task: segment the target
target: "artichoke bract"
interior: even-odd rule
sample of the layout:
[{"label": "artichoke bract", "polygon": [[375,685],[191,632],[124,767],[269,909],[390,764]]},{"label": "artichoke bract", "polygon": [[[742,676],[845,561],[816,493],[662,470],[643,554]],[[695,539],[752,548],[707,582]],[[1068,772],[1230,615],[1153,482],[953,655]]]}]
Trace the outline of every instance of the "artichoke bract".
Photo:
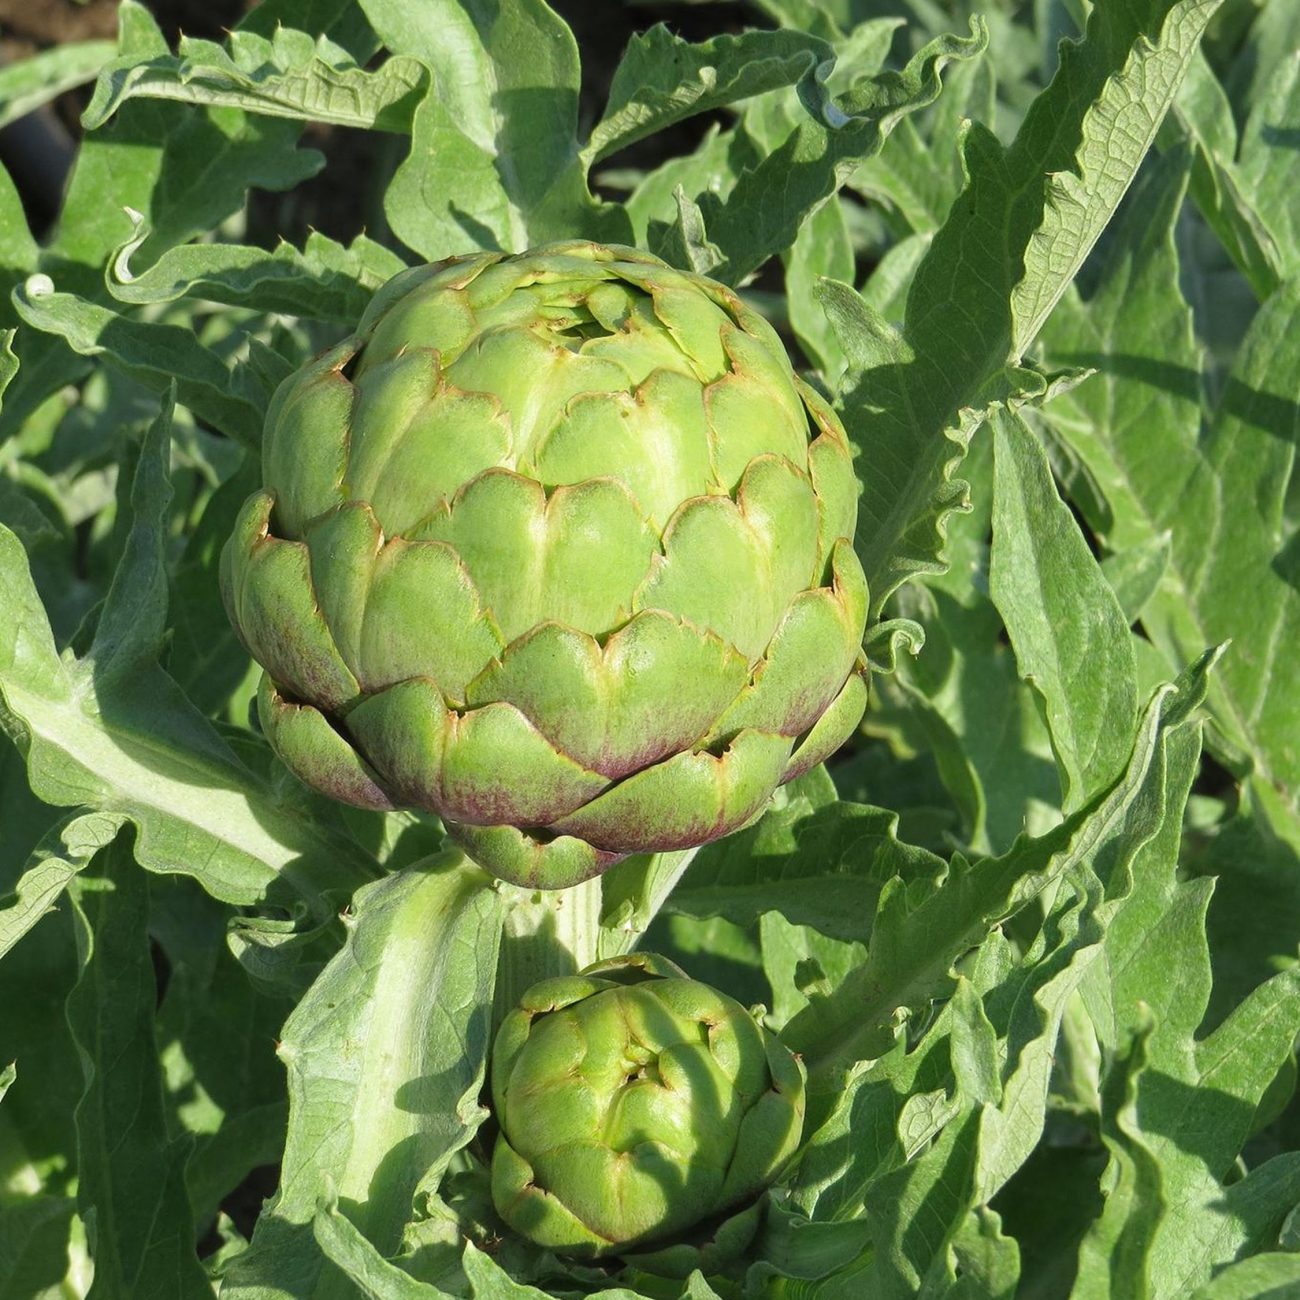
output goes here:
[{"label": "artichoke bract", "polygon": [[726,1211],[747,1211],[798,1151],[803,1127],[805,1074],[801,1061],[728,995],[694,980],[661,956],[637,954],[592,965],[580,975],[548,979],[533,985],[503,1021],[493,1049],[490,1085],[499,1132],[492,1159],[492,1196],[499,1213],[514,1230],[559,1253],[595,1258],[631,1252],[638,1262],[673,1263],[675,1238],[711,1219],[711,1242],[728,1236]]},{"label": "artichoke bract", "polygon": [[265,419],[262,489],[246,502],[222,559],[222,586],[233,625],[264,672],[258,711],[270,742],[301,780],[337,798],[374,810],[410,806],[434,812],[478,863],[505,880],[549,889],[575,884],[629,854],[697,846],[751,821],[777,786],[830,755],[855,730],[865,707],[865,578],[852,546],[858,494],[847,437],[830,406],[795,374],[774,330],[727,288],[632,249],[571,242],[516,255],[481,254],[405,271],[378,292],[353,335],[284,381]]}]

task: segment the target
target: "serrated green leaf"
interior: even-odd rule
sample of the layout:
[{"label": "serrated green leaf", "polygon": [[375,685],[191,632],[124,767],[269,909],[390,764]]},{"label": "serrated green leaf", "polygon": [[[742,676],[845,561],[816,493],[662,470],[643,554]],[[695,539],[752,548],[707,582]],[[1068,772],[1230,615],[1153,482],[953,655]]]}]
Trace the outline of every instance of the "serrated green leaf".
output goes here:
[{"label": "serrated green leaf", "polygon": [[986,595],[992,488],[992,446],[987,440],[974,442],[962,470],[971,480],[972,512],[949,517],[948,544],[952,567],[947,574],[904,587],[896,595],[892,606],[927,628],[927,649],[901,666],[897,679],[878,679],[878,707],[868,717],[868,727],[899,734],[909,746],[932,755],[944,783],[963,815],[962,840],[974,854],[1004,853],[1020,833],[1040,834],[1060,820],[1060,785],[1047,731],[1030,689],[1022,683],[998,613]]},{"label": "serrated green leaf", "polygon": [[1206,694],[1208,671],[1218,652],[1203,657],[1179,683],[1161,689],[1145,712],[1127,768],[1111,789],[1046,836],[1018,841],[1007,855],[970,864],[957,857],[944,884],[912,908],[899,888],[884,890],[867,961],[850,975],[831,996],[814,1003],[786,1028],[786,1039],[806,1057],[813,1093],[835,1089],[846,1065],[878,1055],[888,1020],[898,1009],[918,1005],[947,990],[952,962],[981,938],[994,923],[1009,916],[1083,860],[1104,878],[1142,846],[1160,823],[1166,737],[1186,725]]},{"label": "serrated green leaf", "polygon": [[73,293],[57,291],[47,276],[34,276],[13,295],[19,316],[30,326],[63,339],[75,352],[88,357],[105,356],[131,377],[157,392],[165,392],[174,382],[179,398],[194,412],[246,446],[259,447],[265,395],[254,391],[245,371],[229,367],[218,355],[201,344],[191,331],[178,326],[133,319]]},{"label": "serrated green leaf", "polygon": [[550,239],[587,236],[626,243],[627,227],[621,213],[592,199],[578,155],[577,126],[578,56],[572,33],[542,0],[525,0],[509,6],[430,0],[415,8],[400,0],[363,0],[363,10],[392,53],[414,55],[432,70],[431,86],[413,116],[411,151],[386,191],[385,211],[395,235],[427,260],[488,248],[518,251]]},{"label": "serrated green leaf", "polygon": [[346,50],[358,66],[364,66],[382,46],[355,0],[260,0],[259,4],[245,11],[237,26],[237,31],[256,33],[267,39],[273,39],[277,30],[283,27],[291,27],[326,38],[340,49]]},{"label": "serrated green leaf", "polygon": [[699,205],[690,198],[680,185],[673,194],[677,217],[662,236],[656,240],[656,253],[671,264],[698,275],[711,276],[724,260],[721,250],[708,237]]},{"label": "serrated green leaf", "polygon": [[634,35],[615,70],[603,114],[582,151],[583,165],[588,168],[636,141],[694,115],[796,83],[817,64],[832,58],[831,48],[818,38],[794,31],[751,31],[736,35],[723,35],[695,44],[673,35],[664,24],[657,24],[645,32]]},{"label": "serrated green leaf", "polygon": [[983,50],[987,37],[981,20],[972,17],[970,37],[938,37],[915,55],[903,71],[862,80],[841,96],[833,99],[824,83],[827,72],[819,68],[801,82],[800,95],[808,114],[777,148],[768,153],[756,167],[742,174],[725,200],[710,191],[698,196],[708,236],[720,247],[725,259],[714,275],[723,282],[736,284],[770,257],[790,246],[805,215],[833,195],[862,161],[877,152],[896,123],[906,115],[934,102],[941,88],[940,71],[948,61],[975,57]]},{"label": "serrated green leaf", "polygon": [[[1024,273],[1011,298],[1013,356],[1019,358],[1027,350],[1123,196],[1145,152],[1152,143],[1207,24],[1221,0],[1184,0],[1148,6],[1150,28],[1137,30],[1130,55],[1098,85],[1096,66],[1089,57],[1089,44],[1063,46],[1059,77],[1077,94],[1083,89],[1091,101],[1080,122],[1080,143],[1067,169],[1050,176],[1041,216],[1024,252]],[[1090,38],[1105,31],[1108,7],[1098,6],[1087,30]],[[1036,129],[1056,134],[1057,125],[1046,119]],[[1115,16],[1116,27],[1133,23],[1133,17]]]},{"label": "serrated green leaf", "polygon": [[192,1151],[185,1169],[185,1182],[198,1223],[212,1222],[223,1203],[257,1167],[277,1163],[283,1151],[287,1106],[283,1094],[283,1073],[273,1047],[291,1004],[283,997],[269,996],[251,981],[225,943],[230,921],[230,909],[205,895],[196,884],[182,877],[149,879],[151,934],[166,962],[167,980],[156,1020],[170,1131],[192,1135]]},{"label": "serrated green leaf", "polygon": [[891,338],[867,327],[837,292],[841,336],[861,334],[840,393],[846,425],[862,452],[858,544],[876,608],[906,578],[941,568],[944,518],[965,499],[955,468],[988,403],[979,395],[1007,362],[1020,360],[1131,182],[1218,0],[1145,0],[1135,5],[1094,7],[1085,42],[1069,47],[1050,86],[1034,101],[1013,144],[1005,149],[985,128],[972,126],[965,137],[966,186],[914,274],[902,334]]},{"label": "serrated green leaf", "polygon": [[113,61],[100,72],[95,92],[81,119],[84,129],[97,130],[132,98],[167,99],[197,105],[236,108],[263,115],[404,133],[409,132],[412,113],[428,77],[419,61],[399,54],[389,58],[374,71],[362,70],[332,41],[281,25],[270,38],[248,30],[232,31],[225,47],[214,42],[182,37],[177,55],[160,55],[142,61],[128,56]]},{"label": "serrated green leaf", "polygon": [[688,194],[698,194],[707,188],[728,193],[742,169],[757,159],[757,148],[747,133],[740,129],[722,132],[713,126],[693,153],[668,160],[638,179],[624,206],[637,243],[653,252],[664,244],[667,229],[677,218],[677,192],[680,188]]},{"label": "serrated green leaf", "polygon": [[985,1207],[980,1207],[969,1215],[965,1223],[953,1240],[952,1249],[956,1261],[957,1278],[953,1286],[944,1293],[948,1300],[1012,1300],[1018,1292],[1020,1280],[1020,1251],[1018,1243],[1011,1237],[1003,1233],[1001,1220],[997,1213]]},{"label": "serrated green leaf", "polygon": [[911,117],[900,122],[877,156],[866,160],[850,177],[848,187],[870,199],[887,204],[906,233],[931,236],[943,223],[964,182],[960,145],[966,119],[992,122],[996,107],[992,61],[985,55],[954,64],[947,73],[945,89],[929,113],[932,119],[925,134]]},{"label": "serrated green leaf", "polygon": [[836,939],[864,941],[868,938],[882,883],[897,876],[907,880],[932,878],[943,870],[942,859],[897,839],[897,813],[836,801],[815,809],[806,799],[794,798],[782,809],[767,813],[755,826],[700,849],[685,880],[673,891],[667,907],[696,917],[720,916],[745,925],[760,911],[776,910],[792,923],[810,925]]},{"label": "serrated green leaf", "polygon": [[763,969],[771,990],[770,1025],[778,1030],[808,1004],[810,993],[823,995],[833,989],[864,956],[865,948],[860,944],[833,939],[811,926],[792,924],[778,910],[762,913],[759,925]]},{"label": "serrated green leaf", "polygon": [[347,247],[313,230],[300,250],[283,241],[272,251],[231,244],[187,245],[170,249],[144,271],[135,273],[130,260],[152,233],[141,220],[132,239],[115,251],[106,282],[114,300],[133,305],[168,303],[188,297],[269,313],[275,312],[354,326],[377,288],[405,268],[405,263],[392,252],[361,234]]},{"label": "serrated green leaf", "polygon": [[1101,959],[1104,917],[1100,890],[1083,890],[1076,904],[1066,903],[1050,919],[1024,964],[1030,968],[1023,976],[986,995],[987,1014],[1006,1044],[1006,1061],[1000,1061],[1002,1076],[998,1093],[980,1114],[979,1145],[975,1184],[975,1204],[987,1204],[1025,1162],[1042,1138],[1048,1107],[1048,1096],[1062,1020],[1069,1002],[1095,962]]},{"label": "serrated green leaf", "polygon": [[[1258,1103],[1292,1049],[1300,1024],[1300,970],[1284,971],[1256,989],[1206,1038],[1195,1040],[1208,1003],[1212,978],[1204,922],[1212,885],[1207,878],[1183,883],[1177,877],[1182,808],[1195,775],[1199,750],[1192,733],[1171,739],[1164,823],[1130,865],[1132,884],[1105,936],[1109,1005],[1103,1008],[1100,989],[1089,992],[1100,1037],[1113,1049],[1138,1052],[1140,1068],[1115,1067],[1103,1093],[1103,1129],[1112,1160],[1107,1182],[1127,1191],[1111,1197],[1083,1243],[1076,1295],[1117,1297],[1138,1293],[1171,1298],[1189,1294],[1243,1250],[1259,1248],[1294,1203],[1300,1183],[1300,1158],[1280,1158],[1222,1186],[1251,1130]],[[1117,1255],[1126,1262],[1119,1273],[1102,1262]]]}]

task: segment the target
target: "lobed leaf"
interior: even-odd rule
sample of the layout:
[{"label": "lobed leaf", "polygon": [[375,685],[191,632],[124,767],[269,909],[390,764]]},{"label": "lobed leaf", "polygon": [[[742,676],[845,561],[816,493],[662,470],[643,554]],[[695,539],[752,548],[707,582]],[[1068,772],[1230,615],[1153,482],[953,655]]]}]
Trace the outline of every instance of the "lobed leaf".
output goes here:
[{"label": "lobed leaf", "polygon": [[814,67],[832,57],[831,49],[818,38],[797,31],[750,31],[735,35],[723,35],[695,44],[674,36],[664,24],[634,35],[615,70],[603,114],[582,151],[583,165],[588,168],[636,141],[694,115],[796,83]]},{"label": "lobed leaf", "polygon": [[781,809],[769,812],[754,826],[701,849],[668,900],[668,910],[697,917],[721,916],[743,926],[763,911],[776,911],[792,923],[811,926],[828,937],[863,942],[869,937],[882,885],[897,876],[907,880],[934,878],[944,869],[941,858],[897,840],[897,813],[835,800],[819,804],[797,794]]},{"label": "lobed leaf", "polygon": [[255,448],[260,444],[262,412],[267,395],[257,391],[256,381],[245,368],[232,369],[183,326],[136,320],[70,292],[58,292],[47,276],[35,275],[14,294],[15,307],[26,324],[62,338],[75,352],[88,357],[103,356],[120,366],[128,375],[156,391],[165,392],[174,384],[179,398],[199,416],[247,446]]},{"label": "lobed leaf", "polygon": [[941,88],[940,70],[950,61],[973,58],[983,50],[988,36],[980,19],[972,17],[970,37],[944,36],[929,43],[911,59],[902,72],[891,72],[857,82],[843,96],[832,97],[825,83],[830,69],[817,68],[800,82],[800,95],[807,113],[779,146],[767,153],[757,165],[741,174],[725,199],[710,190],[701,195],[698,202],[710,238],[722,251],[724,260],[712,274],[725,283],[737,284],[769,258],[790,246],[804,217],[834,194],[861,162],[878,151],[892,128],[906,115],[934,102]]},{"label": "lobed leaf", "polygon": [[578,57],[571,30],[540,0],[501,6],[480,1],[429,0],[416,8],[396,0],[362,0],[367,17],[393,54],[415,56],[431,70],[430,85],[413,118],[411,149],[385,193],[385,212],[396,236],[428,260],[490,248],[518,251],[554,238],[596,237],[626,242],[626,221],[591,197],[579,159],[577,140]]},{"label": "lobed leaf", "polygon": [[235,108],[259,114],[407,134],[415,107],[428,75],[418,60],[398,54],[371,71],[360,69],[346,52],[323,35],[315,38],[300,30],[279,25],[270,38],[244,28],[230,33],[227,48],[210,41],[181,37],[177,55],[161,54],[144,60],[130,55],[115,59],[100,71],[93,98],[81,117],[86,130],[100,128],[132,98],[168,99],[196,105]]},{"label": "lobed leaf", "polygon": [[141,217],[133,238],[118,249],[108,269],[107,288],[117,302],[135,305],[170,303],[181,299],[204,300],[266,313],[276,312],[354,326],[376,290],[407,265],[388,249],[360,234],[347,248],[315,230],[309,234],[302,251],[283,241],[271,252],[258,248],[224,243],[186,245],[169,249],[143,272],[134,273],[129,262],[151,233]]},{"label": "lobed leaf", "polygon": [[911,284],[901,336],[853,302],[849,289],[828,287],[828,309],[838,315],[843,346],[858,338],[839,392],[846,426],[859,448],[862,486],[857,543],[876,609],[908,577],[941,568],[944,518],[963,505],[966,490],[954,471],[987,406],[989,384],[1004,366],[1022,358],[1130,184],[1219,0],[1144,0],[1134,5],[1094,7],[1083,43],[1065,46],[1057,74],[1029,110],[1013,144],[1005,149],[984,127],[972,126],[964,141],[965,187],[920,263]]},{"label": "lobed leaf", "polygon": [[[320,1224],[317,1207],[333,1197],[380,1256],[397,1253],[422,1180],[435,1184],[452,1156],[472,1137],[483,1115],[478,1105],[489,1045],[492,988],[502,921],[501,900],[479,870],[448,854],[395,874],[357,893],[345,945],[301,1000],[283,1029],[279,1051],[289,1070],[290,1121],[279,1194],[258,1223],[250,1250],[232,1263],[223,1287],[233,1297],[292,1297],[297,1300],[328,1294],[338,1277],[316,1248],[311,1224]],[[351,1233],[331,1236],[345,1249]]]},{"label": "lobed leaf", "polygon": [[1097,366],[1100,375],[1065,398],[1048,417],[1091,467],[1114,515],[1107,542],[1118,550],[1169,533],[1170,553],[1164,580],[1143,610],[1143,627],[1170,661],[1191,646],[1233,640],[1209,697],[1216,722],[1230,743],[1241,748],[1294,814],[1300,795],[1300,702],[1286,670],[1286,648],[1300,639],[1300,597],[1294,581],[1294,546],[1286,544],[1284,504],[1300,421],[1300,344],[1294,322],[1300,309],[1300,281],[1282,286],[1259,310],[1203,433],[1202,353],[1193,336],[1191,313],[1179,290],[1173,225],[1187,182],[1186,157],[1165,159],[1144,190],[1146,210],[1135,204],[1116,232],[1114,252],[1096,293],[1086,304],[1071,297],[1051,325],[1045,339],[1054,359]]},{"label": "lobed leaf", "polygon": [[952,962],[978,942],[991,925],[1011,915],[1050,884],[1086,860],[1104,880],[1115,861],[1123,862],[1142,846],[1161,822],[1165,739],[1189,724],[1208,687],[1208,670],[1219,652],[1208,653],[1176,685],[1162,688],[1147,707],[1126,769],[1110,789],[1045,836],[1020,840],[1006,855],[969,864],[957,856],[945,882],[913,907],[898,881],[883,893],[868,958],[828,997],[815,1002],[786,1028],[786,1038],[807,1060],[811,1092],[833,1091],[844,1069],[854,1062],[879,1056],[890,1019],[898,1009],[918,1006],[950,987]]},{"label": "lobed leaf", "polygon": [[1259,1250],[1293,1205],[1300,1182],[1300,1158],[1288,1155],[1258,1166],[1239,1182],[1228,1175],[1251,1131],[1261,1097],[1291,1053],[1300,1022],[1300,970],[1283,971],[1254,990],[1213,1033],[1195,1041],[1209,1001],[1212,978],[1205,924],[1211,881],[1178,879],[1181,821],[1175,814],[1185,803],[1196,772],[1199,748],[1186,732],[1170,741],[1167,814],[1158,830],[1129,865],[1130,885],[1105,935],[1106,978],[1088,991],[1099,1039],[1118,1054],[1102,1093],[1103,1134],[1112,1158],[1105,1182],[1117,1187],[1080,1245],[1078,1294],[1092,1296],[1144,1293],[1171,1297],[1190,1294],[1243,1249]]},{"label": "lobed leaf", "polygon": [[162,1082],[153,1025],[157,996],[148,938],[148,899],[146,883],[132,859],[126,838],[121,837],[99,855],[99,872],[80,889],[76,909],[78,942],[82,957],[82,974],[68,1002],[68,1017],[81,1058],[86,1087],[76,1113],[79,1179],[76,1203],[87,1225],[97,1289],[147,1300],[189,1300],[210,1296],[212,1290],[195,1254],[195,1224],[183,1181],[189,1143],[169,1137],[163,1105]]},{"label": "lobed leaf", "polygon": [[[161,377],[169,365],[197,388],[196,398],[217,427],[243,430],[250,437],[258,421],[239,409],[244,396],[203,392],[204,383],[215,381],[219,391],[231,380],[211,373],[222,364],[202,350],[192,337],[182,340],[167,331],[141,339],[139,322],[124,322],[100,306],[107,298],[102,269],[111,252],[132,236],[128,210],[146,214],[154,236],[147,256],[213,228],[242,207],[250,186],[287,189],[315,172],[324,161],[320,154],[296,148],[300,125],[226,110],[221,118],[196,110],[179,111],[141,100],[125,105],[106,129],[90,134],[79,148],[52,240],[34,259],[23,257],[2,284],[5,289],[36,272],[41,290],[56,282],[67,298],[35,310],[22,331],[23,369],[6,402],[0,435],[11,433],[51,395],[85,375],[90,368],[82,357],[97,354],[100,330],[110,329],[131,363],[149,375],[152,350],[169,348],[180,355],[162,362]],[[134,62],[168,55],[167,47],[156,21],[136,0],[125,0],[118,10],[120,58]],[[21,232],[26,222],[15,213],[14,229]]]},{"label": "lobed leaf", "polygon": [[[166,472],[170,427],[170,409],[153,426],[134,482],[134,524],[88,654],[82,661],[59,656],[21,547],[10,531],[0,527],[0,595],[16,617],[0,642],[0,720],[26,756],[28,781],[37,797],[58,806],[89,806],[110,823],[126,817],[138,827],[136,856],[151,871],[193,873],[215,897],[246,904],[278,894],[289,882],[316,912],[332,908],[323,891],[349,892],[373,870],[356,846],[276,801],[268,784],[246,768],[155,662],[164,632],[167,589],[163,527],[170,492]],[[37,880],[49,877],[36,861]]]}]

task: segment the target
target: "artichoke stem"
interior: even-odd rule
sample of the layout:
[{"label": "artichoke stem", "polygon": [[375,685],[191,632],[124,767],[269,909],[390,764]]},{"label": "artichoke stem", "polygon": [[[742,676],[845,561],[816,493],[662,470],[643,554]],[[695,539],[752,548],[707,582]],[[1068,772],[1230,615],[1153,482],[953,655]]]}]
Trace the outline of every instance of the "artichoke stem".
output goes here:
[{"label": "artichoke stem", "polygon": [[623,956],[633,951],[699,850],[693,847],[688,849],[629,857],[609,870],[603,878],[603,901],[605,926],[600,933],[599,959]]},{"label": "artichoke stem", "polygon": [[563,890],[528,891],[505,885],[499,887],[513,896],[506,913],[497,973],[494,1022],[498,1024],[505,1012],[515,1005],[524,991],[538,981],[552,977],[573,975],[597,960],[601,910],[601,879],[597,877]]}]

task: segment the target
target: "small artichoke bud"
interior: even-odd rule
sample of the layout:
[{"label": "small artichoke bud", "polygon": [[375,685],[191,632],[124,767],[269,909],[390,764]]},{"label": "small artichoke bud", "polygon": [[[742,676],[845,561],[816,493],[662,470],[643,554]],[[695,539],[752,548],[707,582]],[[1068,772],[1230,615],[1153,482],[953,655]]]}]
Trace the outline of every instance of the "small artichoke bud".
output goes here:
[{"label": "small artichoke bud", "polygon": [[492,1195],[499,1213],[517,1232],[558,1253],[587,1258],[618,1255],[671,1256],[673,1240],[708,1222],[717,1241],[727,1236],[727,1213],[745,1213],[790,1162],[800,1144],[804,1113],[805,1072],[801,1061],[734,999],[696,980],[662,957],[639,954],[595,964],[579,975],[545,980],[533,985],[501,1024],[492,1059],[492,1096],[500,1131],[492,1161]]}]

